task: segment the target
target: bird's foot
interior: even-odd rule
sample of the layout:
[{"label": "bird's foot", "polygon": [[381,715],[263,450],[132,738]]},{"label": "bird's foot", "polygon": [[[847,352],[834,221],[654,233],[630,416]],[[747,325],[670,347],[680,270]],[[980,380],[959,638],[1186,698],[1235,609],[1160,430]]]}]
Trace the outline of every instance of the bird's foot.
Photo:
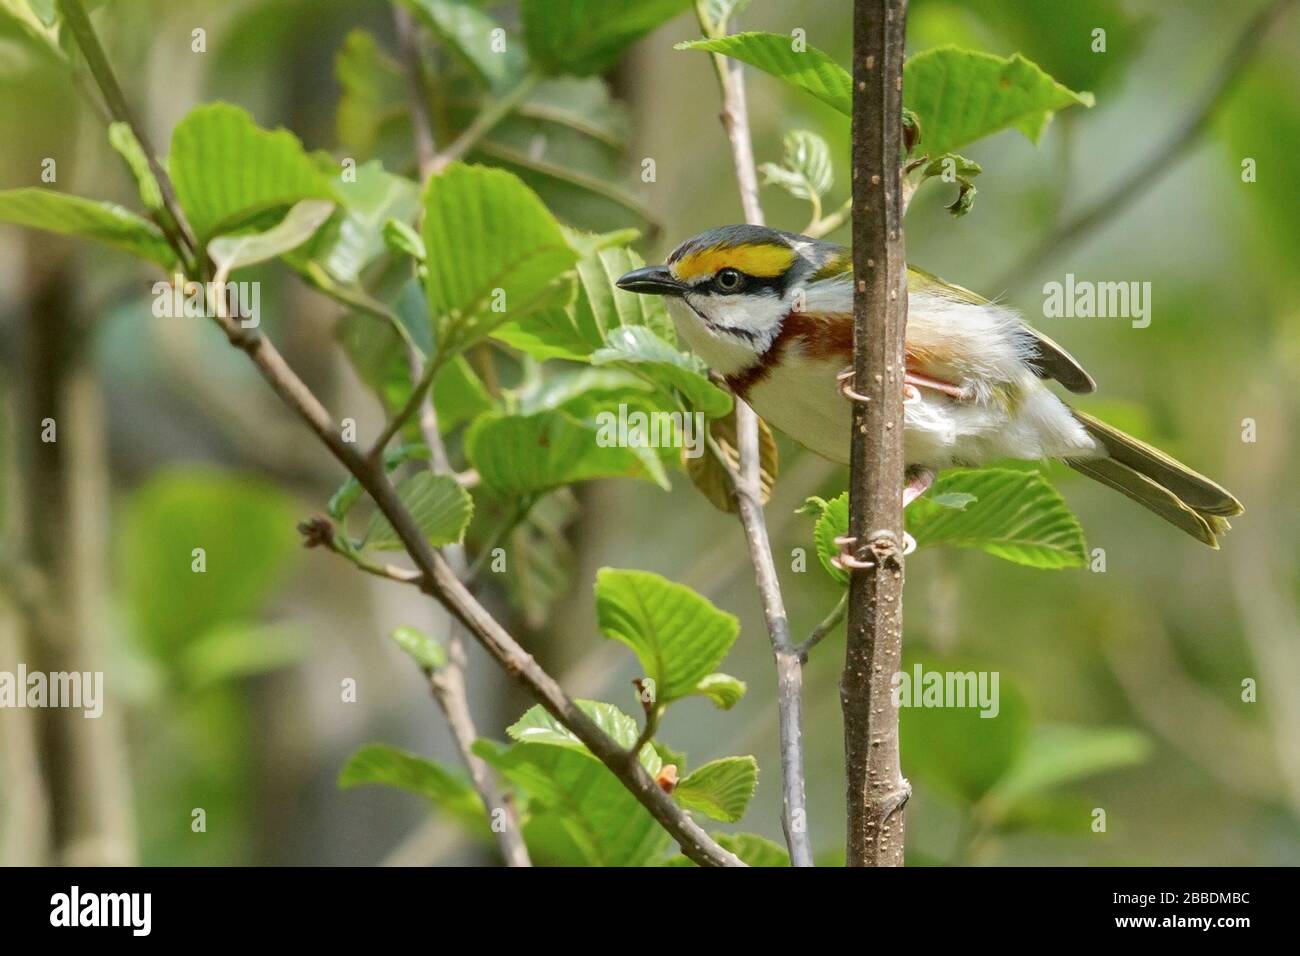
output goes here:
[{"label": "bird's foot", "polygon": [[[838,553],[829,560],[834,567],[846,572],[875,567],[875,561],[860,559],[853,554],[857,541],[856,536],[845,535],[834,538],[834,542],[840,549]],[[902,556],[908,555],[915,551],[917,544],[913,536],[903,531],[903,547]]]}]

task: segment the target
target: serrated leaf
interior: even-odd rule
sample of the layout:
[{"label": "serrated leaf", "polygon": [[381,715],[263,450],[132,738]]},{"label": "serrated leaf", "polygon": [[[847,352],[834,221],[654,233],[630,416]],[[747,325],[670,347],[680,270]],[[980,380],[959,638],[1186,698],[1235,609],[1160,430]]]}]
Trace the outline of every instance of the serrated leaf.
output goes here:
[{"label": "serrated leaf", "polygon": [[332,214],[335,204],[327,200],[303,200],[292,207],[281,222],[266,231],[213,238],[208,245],[208,252],[219,272],[229,275],[236,269],[267,261],[289,252],[308,241]]},{"label": "serrated leaf", "polygon": [[617,778],[589,752],[543,744],[517,744],[504,750],[479,740],[474,751],[500,772],[510,783],[528,793],[530,812],[547,811],[555,816],[586,864],[595,866],[643,866],[661,856],[668,842],[667,833]]},{"label": "serrated leaf", "polygon": [[610,331],[605,346],[591,354],[592,365],[626,365],[668,390],[676,389],[682,393],[690,410],[700,412],[709,418],[719,418],[731,411],[733,403],[730,394],[712,383],[707,376],[707,367],[695,356],[679,351],[644,326],[624,326]]},{"label": "serrated leaf", "polygon": [[540,307],[557,304],[565,295],[559,280],[578,261],[558,223],[533,192],[516,177],[504,171],[456,163],[430,179],[424,198],[423,236],[427,258],[426,293],[440,351],[450,357],[507,321],[518,321]]},{"label": "serrated leaf", "polygon": [[755,67],[802,89],[847,116],[852,114],[852,81],[848,72],[826,54],[811,46],[797,50],[790,35],[755,32],[746,32],[718,38],[683,42],[676,45],[677,50],[699,50],[726,55]]},{"label": "serrated leaf", "polygon": [[744,833],[716,833],[712,835],[718,843],[752,867],[789,867],[790,863],[787,851],[775,843],[759,835]]},{"label": "serrated leaf", "polygon": [[672,794],[677,802],[686,809],[701,812],[714,819],[726,822],[737,822],[742,818],[757,785],[758,765],[753,756],[734,756],[708,762],[695,770],[679,782]]},{"label": "serrated leaf", "polygon": [[554,74],[563,73],[584,76],[602,73],[614,64],[626,48],[690,6],[692,0],[522,0],[522,15],[524,39],[534,63],[547,72]]},{"label": "serrated leaf", "polygon": [[411,626],[402,626],[393,630],[389,636],[397,645],[421,667],[427,670],[437,670],[446,666],[448,659],[446,650],[438,640]]},{"label": "serrated leaf", "polygon": [[1009,127],[1018,129],[1035,144],[1055,111],[1073,105],[1093,106],[1092,94],[1072,92],[1018,53],[1006,58],[986,53],[946,46],[920,52],[907,60],[904,70],[904,93],[907,106],[919,116],[922,132],[921,146],[933,156],[949,152]]},{"label": "serrated leaf", "polygon": [[[1088,560],[1081,527],[1059,494],[1039,472],[1004,469],[953,469],[939,476],[929,493],[913,503],[904,513],[907,529],[914,537],[919,549],[941,545],[976,548],[1014,563],[1048,569],[1085,566]],[[833,538],[848,534],[848,492],[829,502],[813,499],[818,517],[813,534],[822,566],[838,581],[847,584],[847,575],[829,563],[839,550]],[[965,503],[960,509],[953,507],[954,502]],[[930,501],[932,495],[943,500]]]},{"label": "serrated leaf", "polygon": [[331,180],[310,158],[295,135],[281,128],[271,132],[258,126],[247,111],[226,103],[213,103],[193,108],[174,128],[167,166],[179,200],[201,245],[205,245],[212,236],[235,229],[257,215],[307,199],[334,199]]},{"label": "serrated leaf", "polygon": [[832,189],[834,178],[829,146],[823,138],[807,130],[797,130],[787,133],[783,140],[784,156],[781,164],[765,163],[760,167],[766,184],[778,184],[796,198],[808,201],[818,200]]},{"label": "serrated leaf", "polygon": [[175,257],[161,230],[151,222],[115,204],[87,199],[40,188],[21,188],[0,192],[0,221],[43,230],[57,234],[92,239],[171,269],[175,261]]},{"label": "serrated leaf", "polygon": [[527,628],[538,630],[548,623],[552,606],[570,590],[576,560],[573,548],[566,536],[565,529],[577,516],[579,509],[574,493],[567,486],[548,493],[530,508],[526,517],[504,543],[509,573],[504,576],[508,599],[521,615]]},{"label": "serrated leaf", "polygon": [[638,656],[645,674],[656,682],[657,703],[664,705],[694,692],[699,683],[717,667],[738,637],[739,619],[719,609],[692,589],[649,572],[603,568],[597,573],[596,594],[598,622],[603,635],[626,644]]},{"label": "serrated leaf", "polygon": [[716,673],[705,676],[693,689],[692,694],[709,698],[720,709],[729,710],[743,697],[747,689],[745,682],[724,673]]},{"label": "serrated leaf", "polygon": [[[425,537],[436,547],[461,542],[473,512],[473,501],[468,493],[453,477],[421,471],[405,479],[397,488],[398,496]],[[372,515],[363,543],[363,548],[375,550],[401,550],[404,546],[396,532],[383,514],[377,511]]]},{"label": "serrated leaf", "polygon": [[360,748],[350,758],[339,774],[338,785],[341,790],[367,785],[380,785],[402,789],[426,798],[463,822],[479,824],[486,820],[482,803],[465,773],[452,770],[420,756],[383,744],[370,744]]},{"label": "serrated leaf", "polygon": [[499,25],[479,8],[464,0],[402,0],[434,34],[437,38],[474,71],[481,80],[493,89],[500,91],[515,83],[523,69],[513,43],[507,43],[503,52],[493,51],[493,32]]},{"label": "serrated leaf", "polygon": [[[735,512],[737,507],[732,491],[730,474],[710,448],[706,447],[705,454],[695,458],[683,457],[684,465],[693,484],[719,510],[729,513]],[[760,481],[760,501],[765,504],[770,498],[779,470],[779,453],[774,437],[765,422],[759,417],[757,424],[759,433]],[[707,425],[710,436],[726,458],[732,469],[739,469],[739,449],[736,431],[735,408],[726,416],[709,421]]]},{"label": "serrated leaf", "polygon": [[929,494],[944,495],[959,493],[976,498],[960,511],[928,501],[928,495],[914,502],[906,511],[907,526],[920,548],[944,544],[960,547],[973,547],[1015,563],[1041,568],[1081,567],[1088,562],[1082,528],[1060,495],[1040,473],[999,469],[968,470],[958,468],[941,475]]},{"label": "serrated leaf", "polygon": [[[514,724],[505,731],[513,740],[522,743],[558,746],[578,750],[590,756],[590,751],[572,732],[540,705],[534,705]],[[578,699],[574,702],[602,731],[611,737],[623,748],[630,750],[639,737],[640,731],[635,721],[614,705],[599,701]],[[641,763],[651,775],[657,774],[662,764],[658,752],[647,744],[640,754]]]},{"label": "serrated leaf", "polygon": [[598,429],[565,409],[560,408],[531,415],[489,415],[481,417],[470,428],[465,437],[466,454],[488,488],[509,497],[543,492],[579,481],[611,477],[647,478],[667,489],[667,478],[652,451],[603,443]]},{"label": "serrated leaf", "polygon": [[[750,867],[790,867],[789,853],[784,848],[762,836],[746,833],[727,833],[715,832],[710,835],[722,847],[735,855]],[[678,854],[667,861],[665,865],[675,867],[692,867],[697,865],[682,854]]]},{"label": "serrated leaf", "polygon": [[353,180],[341,182],[334,188],[342,208],[311,240],[290,259],[290,264],[314,277],[306,262],[319,264],[331,280],[344,286],[357,287],[362,271],[387,251],[383,231],[390,220],[411,221],[418,210],[418,186],[405,177],[387,172],[379,161],[374,160],[357,167]]}]

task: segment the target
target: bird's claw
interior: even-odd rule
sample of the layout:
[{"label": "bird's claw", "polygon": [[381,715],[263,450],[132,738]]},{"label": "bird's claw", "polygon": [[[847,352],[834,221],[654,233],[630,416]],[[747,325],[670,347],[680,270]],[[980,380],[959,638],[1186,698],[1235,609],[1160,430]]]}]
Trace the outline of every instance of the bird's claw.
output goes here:
[{"label": "bird's claw", "polygon": [[[839,552],[830,559],[830,563],[839,570],[846,571],[871,568],[875,566],[875,562],[859,559],[853,553],[853,548],[857,541],[856,536],[848,535],[835,537],[834,542],[839,548]],[[908,556],[916,550],[917,542],[913,536],[904,531],[902,556]]]},{"label": "bird's claw", "polygon": [[[862,394],[853,389],[852,384],[855,375],[855,371],[851,366],[837,375],[838,388],[842,395],[849,400],[864,403],[870,401],[869,397]],[[908,405],[921,401],[922,396],[918,388],[906,382],[903,386],[903,404]]]}]

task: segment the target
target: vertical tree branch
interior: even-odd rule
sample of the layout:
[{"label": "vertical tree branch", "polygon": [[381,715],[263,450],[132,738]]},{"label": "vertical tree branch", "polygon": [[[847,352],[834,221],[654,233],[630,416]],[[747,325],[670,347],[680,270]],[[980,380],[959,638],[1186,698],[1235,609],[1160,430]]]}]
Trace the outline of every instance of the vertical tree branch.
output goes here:
[{"label": "vertical tree branch", "polygon": [[857,568],[851,573],[845,665],[841,683],[847,779],[847,864],[855,867],[903,864],[904,805],[911,791],[901,774],[898,740],[898,712],[892,696],[892,678],[901,663],[903,564],[901,497],[904,470],[902,393],[907,300],[899,161],[902,151],[902,78],[907,0],[854,0],[853,98],[852,126],[855,390],[867,400],[854,402],[850,473],[850,532]]},{"label": "vertical tree branch", "polygon": [[[738,395],[735,399],[739,462],[739,475],[731,471],[725,458],[720,459],[731,475],[738,511],[744,528],[777,670],[777,696],[783,796],[782,824],[793,866],[813,866],[813,860],[807,815],[802,726],[802,654],[794,647],[762,507],[760,475],[760,452],[757,415]],[[712,54],[724,102],[720,116],[730,145],[746,222],[763,226],[764,218],[758,195],[758,182],[751,139],[741,62]],[[703,0],[696,0],[697,15],[705,35],[721,35],[726,25],[709,22]]]}]

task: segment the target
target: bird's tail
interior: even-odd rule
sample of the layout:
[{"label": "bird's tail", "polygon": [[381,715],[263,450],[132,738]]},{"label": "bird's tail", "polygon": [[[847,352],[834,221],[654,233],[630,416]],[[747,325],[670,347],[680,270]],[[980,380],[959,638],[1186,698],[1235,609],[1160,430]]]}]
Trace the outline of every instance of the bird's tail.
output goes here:
[{"label": "bird's tail", "polygon": [[1119,491],[1210,547],[1218,549],[1217,537],[1231,529],[1227,517],[1242,513],[1244,508],[1234,496],[1221,486],[1159,450],[1085,413],[1074,410],[1073,415],[1106,451],[1110,457],[1065,460],[1068,465],[1083,474]]}]

